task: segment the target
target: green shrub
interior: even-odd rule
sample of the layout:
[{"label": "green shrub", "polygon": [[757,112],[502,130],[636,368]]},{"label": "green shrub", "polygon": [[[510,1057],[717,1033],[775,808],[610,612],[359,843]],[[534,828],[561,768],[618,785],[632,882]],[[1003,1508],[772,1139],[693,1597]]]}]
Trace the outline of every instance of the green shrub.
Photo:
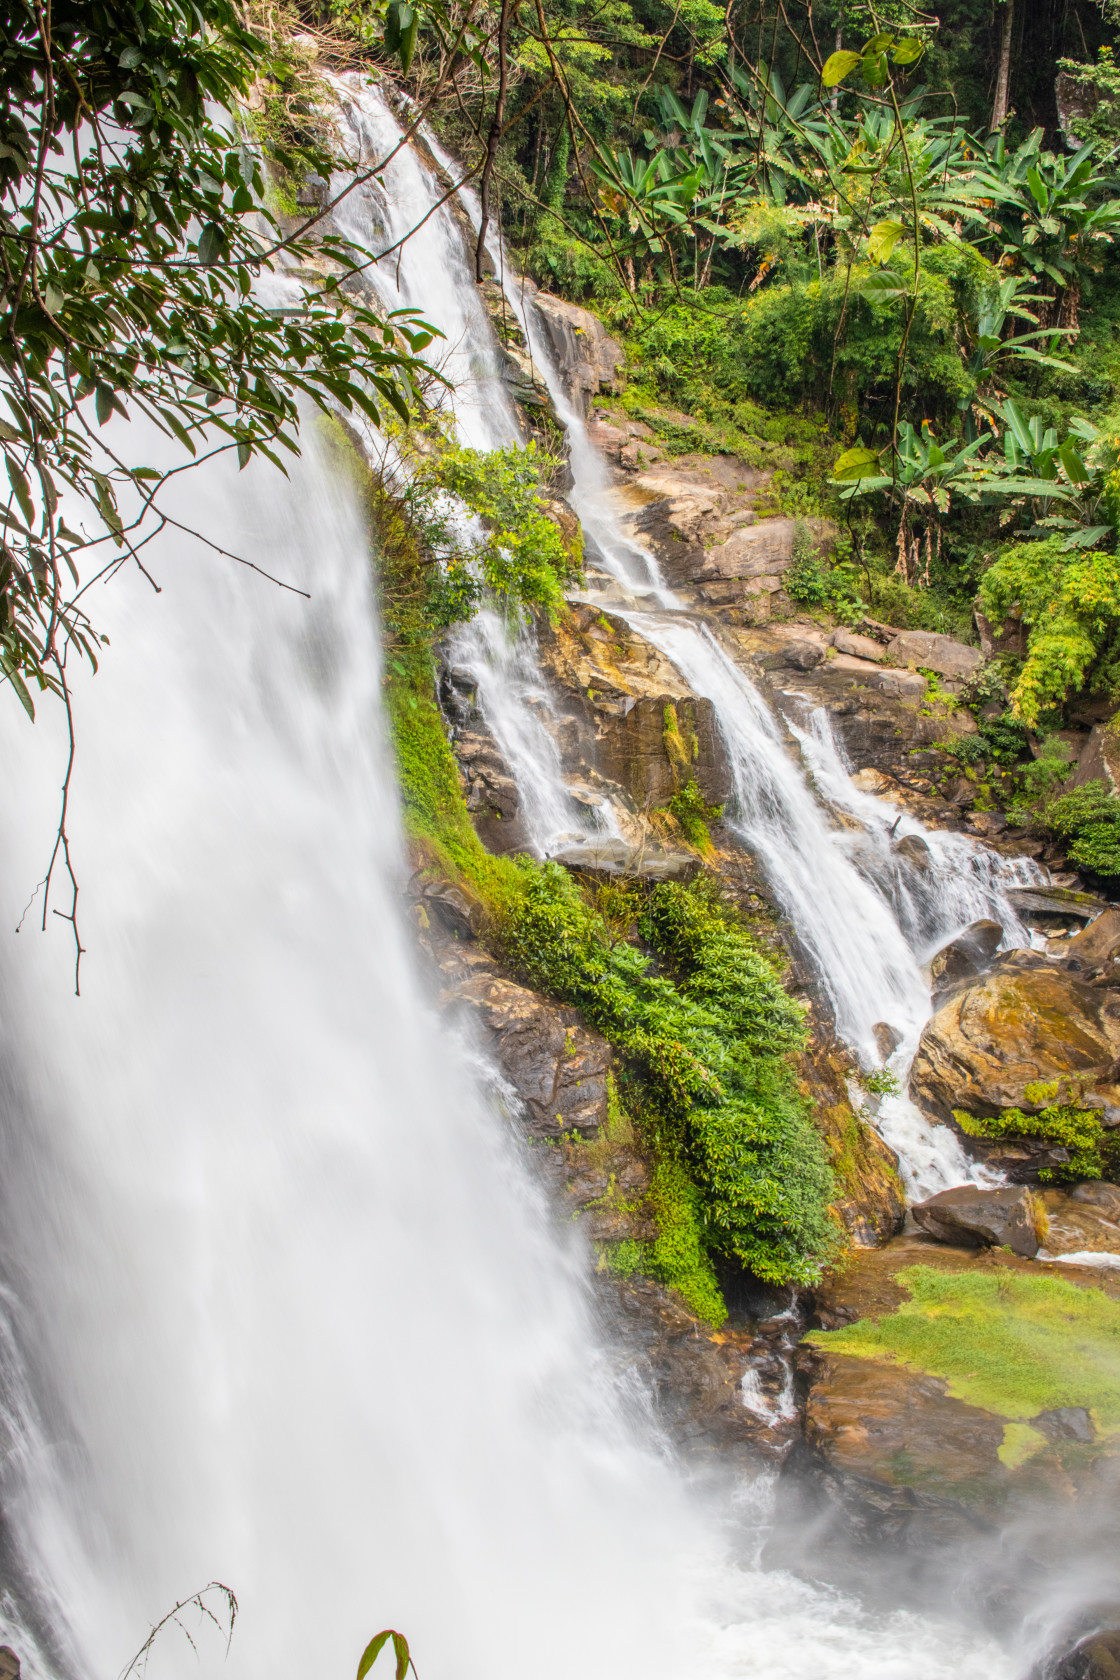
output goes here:
[{"label": "green shrub", "polygon": [[723,805],[708,805],[695,779],[691,779],[670,798],[668,809],[677,821],[687,841],[703,855],[713,850],[708,825],[723,815]]},{"label": "green shrub", "polygon": [[[954,1109],[954,1118],[966,1135],[989,1139],[1012,1138],[1032,1138],[1069,1151],[1069,1161],[1043,1170],[1038,1174],[1043,1182],[1067,1182],[1101,1178],[1104,1170],[1100,1152],[1104,1133],[1099,1110],[1072,1103],[1052,1103],[1033,1115],[1018,1108],[1007,1108],[996,1117],[979,1117]],[[1057,1086],[1052,1086],[1037,1095],[1057,1094]]]},{"label": "green shrub", "polygon": [[980,581],[980,599],[986,615],[1000,624],[1014,608],[1028,630],[1028,653],[1012,693],[1012,712],[1031,728],[1037,727],[1045,714],[1062,707],[1069,693],[1083,687],[1097,661],[1107,659],[1120,622],[1120,556],[1100,552],[1066,551],[1057,536],[1034,542],[1021,542],[1006,548]]},{"label": "green shrub", "polygon": [[788,1054],[805,1043],[804,1009],[786,994],[771,961],[755,948],[747,932],[727,921],[703,888],[665,884],[652,889],[640,926],[644,937],[672,974],[653,974],[650,958],[626,943],[613,943],[559,865],[525,865],[525,896],[505,921],[504,940],[508,955],[528,981],[579,1008],[618,1050],[627,1064],[645,1131],[662,1156],[685,1168],[699,1192],[705,1242],[771,1282],[811,1282],[837,1246],[837,1230],[828,1210],[834,1187],[820,1139],[798,1090]]},{"label": "green shrub", "polygon": [[[1076,866],[1107,879],[1120,878],[1120,798],[1101,780],[1093,780],[1082,786],[1015,810],[1015,815],[1063,842],[1069,858]],[[1068,772],[1068,761],[1061,764],[1062,780]]]}]

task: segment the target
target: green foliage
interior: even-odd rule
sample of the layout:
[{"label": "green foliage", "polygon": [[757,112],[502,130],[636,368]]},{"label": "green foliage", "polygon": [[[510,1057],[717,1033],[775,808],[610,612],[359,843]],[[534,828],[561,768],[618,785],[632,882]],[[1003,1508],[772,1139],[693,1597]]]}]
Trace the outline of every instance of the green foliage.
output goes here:
[{"label": "green foliage", "polygon": [[1077,866],[1105,878],[1120,878],[1120,799],[1103,781],[1095,780],[1050,799],[1032,812],[1032,819],[1036,825],[1050,832],[1065,843],[1069,859]]},{"label": "green foliage", "polygon": [[[0,577],[0,671],[33,715],[29,683],[62,692],[67,653],[95,661],[100,639],[87,618],[89,577],[116,555],[128,557],[158,525],[163,469],[124,463],[101,429],[113,417],[141,413],[182,448],[184,459],[227,448],[240,460],[296,452],[300,400],[380,417],[386,409],[407,416],[419,352],[433,336],[409,311],[385,320],[339,287],[364,254],[334,235],[309,244],[297,228],[285,245],[290,277],[305,259],[316,267],[291,307],[279,312],[260,301],[253,281],[276,266],[283,231],[267,204],[262,154],[240,139],[236,112],[256,81],[268,82],[273,56],[228,0],[145,0],[138,6],[122,0],[59,0],[48,16],[28,0],[15,0],[0,27],[5,69],[0,95],[0,244],[4,257],[0,301],[0,384],[8,413],[0,435],[11,491]],[[294,154],[270,137],[265,153],[283,169],[331,165],[311,135]]]},{"label": "green foliage", "polygon": [[859,1084],[869,1093],[880,1096],[898,1096],[901,1091],[901,1085],[897,1075],[887,1068],[881,1068],[867,1072],[861,1072],[859,1076]]},{"label": "green foliage", "polygon": [[897,1274],[912,1296],[894,1312],[833,1331],[815,1331],[805,1338],[815,1345],[853,1357],[896,1361],[947,1381],[949,1395],[1009,1419],[1026,1420],[1045,1410],[1078,1406],[1090,1410],[1099,1434],[1110,1435],[1120,1429],[1120,1304],[1098,1289],[1082,1289],[1060,1278],[993,1270],[953,1272],[918,1266]]},{"label": "green foliage", "polygon": [[836,1232],[827,1210],[833,1188],[821,1142],[795,1085],[787,1055],[804,1042],[804,1010],[786,995],[770,962],[742,929],[728,922],[702,889],[666,884],[652,889],[641,925],[643,936],[676,978],[650,973],[650,959],[626,943],[611,944],[560,866],[523,866],[528,876],[523,899],[506,921],[503,937],[507,953],[528,981],[577,1006],[622,1053],[638,1085],[644,1120],[663,1150],[685,1166],[700,1191],[706,1242],[769,1281],[809,1281],[836,1246]]},{"label": "green foliage", "polygon": [[723,815],[723,805],[708,805],[694,778],[690,780],[677,790],[669,801],[668,809],[676,819],[687,841],[702,854],[707,854],[713,849],[708,825]]},{"label": "green foliage", "polygon": [[810,606],[824,605],[830,598],[832,591],[830,579],[814,545],[810,531],[803,520],[798,520],[795,527],[791,566],[784,579],[784,588],[791,599]]},{"label": "green foliage", "polygon": [[1105,653],[1120,623],[1120,556],[1100,552],[1080,553],[1065,550],[1060,538],[1052,537],[1039,542],[1014,544],[1003,552],[981,579],[980,597],[985,613],[998,624],[1015,608],[1028,630],[1028,655],[1012,693],[1012,712],[1029,727],[1037,727],[1044,714],[1061,707],[1070,691],[1081,687],[1095,662]]},{"label": "green foliage", "polygon": [[1096,153],[1106,163],[1112,162],[1120,136],[1120,70],[1117,66],[1113,46],[1099,47],[1096,62],[1088,64],[1066,59],[1058,59],[1058,69],[1077,92],[1084,114],[1072,118],[1068,129],[1073,137],[1083,145],[1092,145]]},{"label": "green foliage", "polygon": [[1069,1151],[1069,1161],[1054,1167],[1041,1169],[1039,1176],[1045,1182],[1071,1182],[1102,1177],[1101,1145],[1104,1140],[1102,1123],[1098,1110],[1073,1103],[1052,1103],[1033,1115],[1016,1108],[1007,1108],[996,1117],[979,1117],[954,1109],[954,1118],[967,1135],[983,1138],[1035,1138]]},{"label": "green foliage", "polygon": [[465,805],[456,763],[449,746],[434,691],[434,675],[430,650],[424,645],[392,654],[386,697],[406,829],[428,864],[473,888],[491,912],[501,912],[521,890],[521,876],[511,861],[488,854],[478,838]]},{"label": "green foliage", "polygon": [[678,1292],[697,1316],[718,1329],[728,1314],[708,1252],[700,1194],[682,1163],[665,1158],[654,1168],[648,1200],[658,1228],[658,1236],[647,1246],[640,1263],[652,1276]]}]

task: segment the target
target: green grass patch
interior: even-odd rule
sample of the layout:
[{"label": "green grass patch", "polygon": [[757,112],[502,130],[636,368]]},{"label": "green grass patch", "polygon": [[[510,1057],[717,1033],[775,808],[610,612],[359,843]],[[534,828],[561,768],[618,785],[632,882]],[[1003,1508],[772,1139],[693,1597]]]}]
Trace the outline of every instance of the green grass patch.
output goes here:
[{"label": "green grass patch", "polygon": [[[1080,1288],[1061,1279],[1003,1271],[950,1272],[917,1265],[897,1274],[911,1298],[886,1317],[809,1335],[806,1341],[835,1353],[900,1363],[946,1380],[950,1395],[1019,1424],[1053,1408],[1084,1407],[1090,1411],[1099,1434],[1120,1433],[1120,1303],[1098,1289]],[[1017,1435],[1006,1438],[1001,1456],[1013,1459],[1029,1444]]]}]

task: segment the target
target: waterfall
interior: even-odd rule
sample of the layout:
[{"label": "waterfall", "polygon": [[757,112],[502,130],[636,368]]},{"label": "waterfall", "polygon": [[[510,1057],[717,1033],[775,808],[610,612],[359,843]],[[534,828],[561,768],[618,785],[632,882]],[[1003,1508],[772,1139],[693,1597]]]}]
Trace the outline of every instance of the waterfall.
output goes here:
[{"label": "waterfall", "polygon": [[[733,1505],[735,1547],[611,1376],[593,1335],[580,1242],[557,1235],[509,1128],[424,996],[399,898],[403,861],[392,776],[378,714],[379,661],[363,528],[328,455],[312,438],[288,485],[264,464],[240,474],[212,462],[179,483],[167,510],[311,594],[309,602],[167,530],[145,553],[162,595],[128,570],[99,592],[96,612],[112,643],[97,679],[75,672],[78,754],[71,819],[87,951],[78,1001],[65,925],[5,935],[0,959],[3,1089],[3,1271],[12,1343],[0,1338],[5,1458],[2,1629],[37,1680],[113,1675],[178,1598],[217,1578],[242,1602],[232,1646],[198,1618],[159,1637],[151,1676],[348,1675],[368,1634],[391,1623],[408,1631],[424,1676],[730,1678],[901,1680],[918,1649],[929,1680],[1011,1680],[1010,1659],[987,1640],[905,1613],[874,1617],[841,1595],[755,1568],[749,1543],[766,1515],[765,1479]],[[51,845],[63,735],[49,706],[35,731],[12,705],[0,713],[8,794],[0,820],[4,928],[15,927]]]},{"label": "waterfall", "polygon": [[[524,287],[507,273],[506,290],[567,432],[574,483],[570,496],[603,575],[593,589],[597,597],[670,659],[694,693],[712,702],[730,757],[735,793],[728,820],[760,864],[832,1007],[837,1030],[865,1069],[882,1061],[873,1028],[885,1022],[900,1040],[888,1064],[904,1088],[931,1000],[921,962],[980,915],[1001,920],[1007,946],[1028,941],[1005,889],[1039,873],[1033,864],[1009,864],[969,838],[934,834],[906,816],[904,832],[920,834],[930,849],[929,881],[893,854],[886,837],[900,813],[885,802],[854,790],[823,713],[792,733],[802,746],[803,767],[791,760],[775,713],[708,626],[687,613],[666,586],[654,557],[624,531],[611,498],[607,469],[564,385]],[[988,1170],[971,1160],[949,1127],[930,1125],[905,1095],[883,1099],[876,1117],[877,1128],[896,1151],[912,1199],[964,1181],[992,1182]],[[804,774],[813,771],[820,791],[860,821],[859,839],[833,823]],[[858,867],[854,849],[868,840],[874,852],[873,867]]]},{"label": "waterfall", "polygon": [[[445,398],[456,436],[467,447],[488,451],[525,441],[501,372],[499,347],[477,287],[462,227],[463,212],[440,202],[446,191],[412,146],[403,146],[380,179],[348,194],[334,212],[342,232],[371,253],[396,244],[418,223],[422,224],[386,262],[372,264],[370,276],[388,310],[412,305],[445,334],[432,350],[454,394]],[[607,806],[596,816],[567,789],[555,740],[547,724],[555,706],[538,662],[535,642],[522,624],[508,623],[490,607],[454,631],[448,642],[448,661],[473,679],[482,716],[512,774],[521,796],[523,825],[531,849],[543,857],[563,843],[618,833]],[[353,74],[336,77],[338,120],[347,151],[354,159],[387,156],[400,142],[402,130],[378,91]],[[335,192],[346,183],[338,177]]]}]

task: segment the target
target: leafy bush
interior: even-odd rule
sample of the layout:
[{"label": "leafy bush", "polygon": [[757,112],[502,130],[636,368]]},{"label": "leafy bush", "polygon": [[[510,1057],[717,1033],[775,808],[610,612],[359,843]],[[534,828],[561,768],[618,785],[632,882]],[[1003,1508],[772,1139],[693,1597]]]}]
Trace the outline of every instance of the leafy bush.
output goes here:
[{"label": "leafy bush", "polygon": [[1105,877],[1120,877],[1120,799],[1102,781],[1096,780],[1053,798],[1042,810],[1041,820],[1050,831],[1067,843],[1068,857],[1078,866]]},{"label": "leafy bush", "polygon": [[1112,553],[1067,551],[1058,537],[1015,544],[1005,550],[981,579],[980,598],[984,610],[994,622],[1003,622],[1014,607],[1028,630],[1028,655],[1012,693],[1012,713],[1033,729],[1045,714],[1063,705],[1068,693],[1081,687],[1095,662],[1105,653],[1120,624],[1120,557]]},{"label": "leafy bush", "polygon": [[647,1133],[663,1155],[687,1170],[699,1193],[705,1243],[771,1282],[811,1282],[837,1246],[837,1230],[827,1210],[834,1189],[821,1141],[797,1088],[788,1055],[805,1042],[804,1009],[786,994],[770,960],[757,950],[746,931],[728,922],[703,888],[665,884],[652,889],[640,926],[642,934],[673,975],[651,973],[651,958],[625,943],[611,943],[570,878],[556,865],[526,865],[525,899],[505,920],[504,939],[508,955],[529,982],[578,1007],[625,1057]]},{"label": "leafy bush", "polygon": [[670,798],[668,809],[677,821],[687,841],[703,855],[712,851],[712,845],[708,825],[723,815],[723,805],[708,805],[695,779],[691,779]]},{"label": "leafy bush", "polygon": [[1073,1103],[1049,1105],[1036,1114],[1029,1114],[1018,1108],[1007,1108],[996,1117],[979,1117],[954,1109],[954,1118],[966,1135],[989,1139],[1012,1138],[1034,1138],[1068,1150],[1069,1160],[1052,1168],[1043,1168],[1038,1175],[1043,1182],[1073,1182],[1079,1180],[1101,1178],[1103,1169],[1100,1151],[1104,1133],[1099,1111]]},{"label": "leafy bush", "polygon": [[823,606],[829,599],[832,591],[829,575],[814,545],[810,531],[803,520],[797,520],[792,551],[792,563],[784,579],[785,590],[791,599],[807,605]]}]

